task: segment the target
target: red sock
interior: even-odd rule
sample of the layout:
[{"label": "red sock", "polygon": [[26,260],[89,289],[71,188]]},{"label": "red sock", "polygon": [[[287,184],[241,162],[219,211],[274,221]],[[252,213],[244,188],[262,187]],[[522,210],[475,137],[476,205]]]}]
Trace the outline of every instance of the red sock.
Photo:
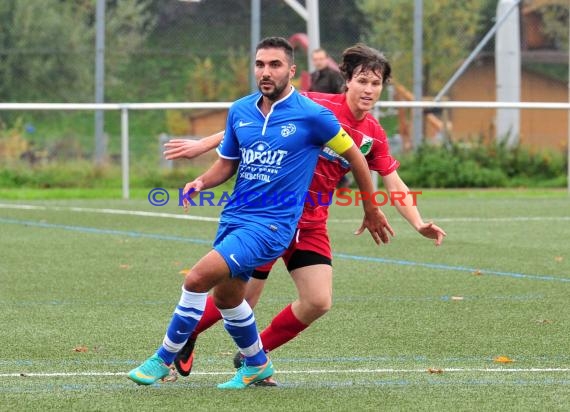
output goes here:
[{"label": "red sock", "polygon": [[208,297],[203,315],[196,327],[190,338],[195,340],[200,333],[209,328],[217,322],[223,318],[220,312],[217,308],[214,303],[213,297],[210,294]]},{"label": "red sock", "polygon": [[291,304],[285,308],[275,317],[273,319],[269,326],[262,331],[260,335],[264,350],[268,352],[273,350],[296,337],[299,333],[308,327],[297,319],[293,313]]}]

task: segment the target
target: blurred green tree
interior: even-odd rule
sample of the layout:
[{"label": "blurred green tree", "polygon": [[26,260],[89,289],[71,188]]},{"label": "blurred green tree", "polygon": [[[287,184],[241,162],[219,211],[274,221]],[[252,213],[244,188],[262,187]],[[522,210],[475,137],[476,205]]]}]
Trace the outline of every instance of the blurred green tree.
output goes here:
[{"label": "blurred green tree", "polygon": [[560,3],[558,4],[547,4],[540,8],[542,15],[543,24],[542,28],[545,35],[549,37],[553,42],[556,49],[564,51],[568,51],[569,29],[568,19],[569,7],[568,0],[561,0],[552,3]]},{"label": "blurred green tree", "polygon": [[[431,0],[423,2],[423,57],[424,95],[433,95],[439,91],[469,53],[478,34],[486,23],[482,18],[485,7],[489,7],[490,2],[486,0],[475,0],[464,2],[449,0]],[[413,59],[414,0],[358,0],[358,4],[362,11],[368,18],[369,31],[365,41],[385,53],[393,66],[393,77],[409,89],[412,85]]]},{"label": "blurred green tree", "polygon": [[[80,0],[72,2],[57,0],[13,0],[0,2],[0,97],[3,102],[58,101],[92,101],[94,88],[95,20],[95,12],[96,0]],[[106,54],[106,80],[111,83],[117,81],[115,74],[120,62],[128,58],[132,52],[142,41],[153,23],[153,17],[146,11],[148,0],[121,2],[112,0],[108,0],[106,19],[106,43],[117,45],[113,49],[121,52]]]}]

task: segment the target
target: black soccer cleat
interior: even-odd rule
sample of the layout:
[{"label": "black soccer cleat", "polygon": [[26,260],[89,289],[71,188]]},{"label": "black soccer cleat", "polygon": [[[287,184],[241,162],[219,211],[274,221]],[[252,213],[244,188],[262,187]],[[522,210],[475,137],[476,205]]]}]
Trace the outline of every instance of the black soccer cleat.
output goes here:
[{"label": "black soccer cleat", "polygon": [[277,382],[271,377],[269,377],[262,380],[253,383],[253,386],[260,387],[275,387],[279,386]]},{"label": "black soccer cleat", "polygon": [[185,377],[189,375],[192,369],[194,357],[194,349],[196,341],[195,339],[189,339],[185,345],[178,353],[174,361],[174,365],[179,374]]},{"label": "black soccer cleat", "polygon": [[233,360],[233,364],[235,369],[238,369],[242,367],[244,362],[244,358],[243,354],[239,351],[234,355]]}]

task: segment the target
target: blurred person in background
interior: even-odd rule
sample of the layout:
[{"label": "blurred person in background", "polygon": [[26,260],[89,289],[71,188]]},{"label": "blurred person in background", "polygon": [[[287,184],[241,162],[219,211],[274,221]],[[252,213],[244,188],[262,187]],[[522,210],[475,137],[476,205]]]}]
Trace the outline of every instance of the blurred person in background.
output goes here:
[{"label": "blurred person in background", "polygon": [[331,61],[327,52],[321,48],[317,48],[312,53],[312,61],[315,68],[315,71],[311,73],[311,83],[309,91],[335,94],[342,93],[345,84],[344,79],[340,71],[334,69],[329,65]]},{"label": "blurred person in background", "polygon": [[[331,63],[333,63],[326,50],[319,48],[312,51],[312,61],[315,68],[315,71],[311,73],[311,85],[308,91],[334,94],[343,93],[345,82],[341,72],[331,67]],[[342,177],[337,186],[338,187],[349,187],[352,180],[349,174]]]}]

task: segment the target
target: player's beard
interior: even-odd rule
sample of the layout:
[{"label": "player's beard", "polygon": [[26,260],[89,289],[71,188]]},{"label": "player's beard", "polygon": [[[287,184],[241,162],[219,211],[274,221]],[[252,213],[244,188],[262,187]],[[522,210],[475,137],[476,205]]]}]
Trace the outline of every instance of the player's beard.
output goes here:
[{"label": "player's beard", "polygon": [[[276,101],[288,85],[288,79],[283,80],[283,81],[278,83],[267,79],[263,79],[259,81],[258,86],[259,91],[263,94],[263,96],[267,98],[272,101]],[[264,82],[268,82],[268,81],[272,83],[274,87],[271,92],[264,92],[261,83]]]}]

